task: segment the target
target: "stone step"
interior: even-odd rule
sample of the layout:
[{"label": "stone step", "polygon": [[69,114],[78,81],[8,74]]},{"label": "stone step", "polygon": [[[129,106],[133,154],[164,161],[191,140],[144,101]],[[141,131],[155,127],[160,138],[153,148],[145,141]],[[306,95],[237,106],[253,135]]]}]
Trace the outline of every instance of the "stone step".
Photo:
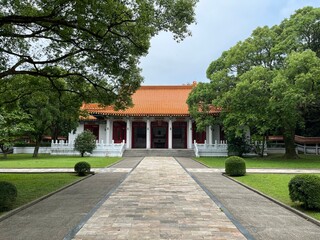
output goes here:
[{"label": "stone step", "polygon": [[194,150],[190,149],[126,149],[123,155],[123,157],[137,157],[154,156],[183,157],[195,157],[195,155]]}]

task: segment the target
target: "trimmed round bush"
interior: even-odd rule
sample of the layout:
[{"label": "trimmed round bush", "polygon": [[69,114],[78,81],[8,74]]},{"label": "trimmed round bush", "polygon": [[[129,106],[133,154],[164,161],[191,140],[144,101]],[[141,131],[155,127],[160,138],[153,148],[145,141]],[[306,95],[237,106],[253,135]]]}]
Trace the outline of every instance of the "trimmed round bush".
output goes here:
[{"label": "trimmed round bush", "polygon": [[298,202],[302,203],[302,207],[306,208],[307,209],[320,209],[320,177],[315,175],[305,174],[300,174],[302,175],[297,175],[291,179],[288,185],[289,189],[289,193],[290,197],[293,202]]},{"label": "trimmed round bush", "polygon": [[9,182],[4,181],[0,181],[0,211],[6,211],[11,209],[17,197],[17,189],[15,185]]},{"label": "trimmed round bush", "polygon": [[225,162],[225,171],[227,175],[232,176],[244,176],[246,173],[246,166],[245,161],[243,158],[236,156],[232,156],[228,158],[227,159]]},{"label": "trimmed round bush", "polygon": [[83,176],[90,172],[91,167],[90,164],[84,161],[83,162],[79,162],[75,164],[74,169],[76,173],[77,171],[77,173],[79,176]]}]

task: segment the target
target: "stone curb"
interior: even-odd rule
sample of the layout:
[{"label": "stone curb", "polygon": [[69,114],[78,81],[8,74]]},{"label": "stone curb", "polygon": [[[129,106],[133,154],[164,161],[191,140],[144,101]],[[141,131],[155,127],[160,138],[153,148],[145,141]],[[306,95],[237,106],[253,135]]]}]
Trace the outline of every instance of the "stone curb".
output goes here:
[{"label": "stone curb", "polygon": [[306,214],[281,202],[259,191],[241,182],[240,182],[233,178],[228,176],[227,175],[223,173],[222,175],[227,178],[250,190],[264,197],[273,202],[290,211],[298,215],[308,221],[311,222],[320,227],[320,221],[314,218],[313,218]]},{"label": "stone curb", "polygon": [[[14,215],[25,209],[34,205],[39,202],[48,198],[53,195],[78,183],[94,175],[94,172],[90,172],[90,175],[88,175],[76,181],[69,184],[43,196],[30,202],[23,205],[4,214],[5,215],[0,216],[0,222]],[[48,174],[46,173],[31,173],[31,172],[27,174]],[[57,172],[60,173],[62,172]],[[67,173],[69,172],[64,172]],[[74,173],[73,171],[72,173]],[[24,172],[23,174],[25,174]]]}]

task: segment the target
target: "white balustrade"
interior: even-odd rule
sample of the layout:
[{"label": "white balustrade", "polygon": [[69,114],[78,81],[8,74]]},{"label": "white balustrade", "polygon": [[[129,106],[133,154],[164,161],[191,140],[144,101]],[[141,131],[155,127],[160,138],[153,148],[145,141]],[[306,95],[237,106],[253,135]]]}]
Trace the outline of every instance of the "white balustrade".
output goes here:
[{"label": "white balustrade", "polygon": [[[121,157],[125,149],[125,142],[119,143],[114,143],[114,141],[113,140],[111,144],[107,144],[102,140],[98,141],[97,139],[96,143],[96,147],[93,151],[92,154],[87,153],[87,155],[96,156],[108,156]],[[74,150],[74,141],[70,142],[64,141],[52,141],[51,146],[51,154],[54,155],[79,155],[79,152]]]}]

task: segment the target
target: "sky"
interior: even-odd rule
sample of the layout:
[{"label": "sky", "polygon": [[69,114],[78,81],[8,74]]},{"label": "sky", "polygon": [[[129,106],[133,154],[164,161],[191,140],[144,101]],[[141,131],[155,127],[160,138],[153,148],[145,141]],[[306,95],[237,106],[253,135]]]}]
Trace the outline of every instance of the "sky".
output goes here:
[{"label": "sky", "polygon": [[282,20],[289,17],[298,9],[307,6],[320,7],[320,0],[199,0],[196,9],[196,19],[197,23],[189,26],[193,36],[185,38],[182,42],[177,43],[173,38],[171,33],[162,32],[151,40],[151,46],[146,57],[141,58],[140,66],[144,80],[143,85],[175,85],[190,84],[194,81],[201,82],[206,82],[210,81],[206,77],[206,71],[210,63],[220,57],[223,51],[228,50],[238,42],[244,40],[250,36],[253,30],[260,26],[271,26],[280,24]]}]

